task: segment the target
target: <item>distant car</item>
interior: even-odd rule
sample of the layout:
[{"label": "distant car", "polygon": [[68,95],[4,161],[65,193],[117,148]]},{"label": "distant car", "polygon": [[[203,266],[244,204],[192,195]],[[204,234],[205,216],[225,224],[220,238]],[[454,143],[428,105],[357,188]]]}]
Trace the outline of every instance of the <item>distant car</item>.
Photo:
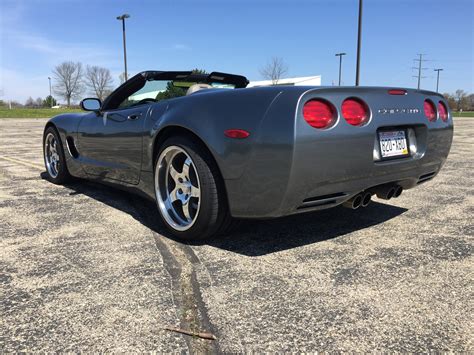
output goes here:
[{"label": "distant car", "polygon": [[354,209],[367,206],[374,194],[383,199],[398,197],[402,192],[431,179],[439,172],[447,157],[452,143],[453,121],[445,99],[437,93],[421,90],[375,87],[318,87],[284,86],[245,88],[249,80],[242,76],[215,72],[211,73],[144,71],[125,82],[103,102],[93,98],[84,99],[80,106],[89,113],[59,115],[48,121],[44,133],[44,159],[49,179],[56,184],[64,183],[72,176],[114,184],[143,195],[156,201],[159,213],[165,225],[178,238],[189,240],[201,239],[224,233],[231,226],[234,219],[256,218],[265,219],[330,208],[341,204]]}]

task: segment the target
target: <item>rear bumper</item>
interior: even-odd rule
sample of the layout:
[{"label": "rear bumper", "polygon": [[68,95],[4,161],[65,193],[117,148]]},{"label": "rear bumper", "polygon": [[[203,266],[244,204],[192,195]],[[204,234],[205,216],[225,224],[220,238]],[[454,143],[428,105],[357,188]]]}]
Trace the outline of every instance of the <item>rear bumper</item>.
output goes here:
[{"label": "rear bumper", "polygon": [[[428,122],[422,113],[412,116],[394,115],[390,117],[383,117],[374,113],[377,103],[369,102],[369,106],[373,108],[370,123],[363,127],[353,127],[339,117],[337,125],[327,130],[316,130],[303,121],[298,107],[293,127],[288,127],[288,139],[280,139],[276,141],[262,139],[254,152],[245,172],[241,178],[234,180],[226,180],[226,184],[231,212],[234,217],[247,218],[273,218],[297,213],[334,207],[344,202],[360,192],[382,184],[393,183],[400,185],[406,190],[414,187],[435,177],[445,162],[450,150],[453,134],[453,127],[451,114],[447,122],[440,121]],[[410,129],[416,140],[415,146],[411,146],[409,157],[385,161],[378,161],[374,152],[378,145],[377,131],[381,129]],[[337,107],[339,99],[335,97],[330,99]]]}]

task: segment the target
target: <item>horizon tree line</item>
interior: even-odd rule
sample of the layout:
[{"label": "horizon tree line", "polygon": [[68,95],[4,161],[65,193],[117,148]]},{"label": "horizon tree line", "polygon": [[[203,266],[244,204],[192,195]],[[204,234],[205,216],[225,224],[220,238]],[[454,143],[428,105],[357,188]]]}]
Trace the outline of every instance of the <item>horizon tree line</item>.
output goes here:
[{"label": "horizon tree line", "polygon": [[[65,100],[68,107],[71,107],[71,101],[79,98],[85,93],[93,95],[102,101],[113,91],[114,83],[110,70],[106,68],[94,65],[88,65],[84,68],[83,64],[79,62],[65,61],[54,67],[53,74],[54,83],[53,88],[54,93]],[[288,73],[288,66],[281,57],[273,57],[259,70],[262,78],[271,80],[273,85],[278,85],[279,80]],[[443,94],[447,101],[451,110],[474,110],[474,95],[459,89],[452,93],[445,93]],[[55,106],[57,102],[54,97],[49,95],[44,100],[38,97],[35,101],[31,96],[26,101],[24,106],[29,107],[50,107]],[[124,82],[124,73],[119,74],[119,85]],[[19,103],[15,102],[12,106],[21,106]]]},{"label": "horizon tree line", "polygon": [[54,93],[65,100],[68,107],[71,105],[71,100],[77,99],[85,92],[94,95],[102,101],[112,92],[113,84],[112,76],[109,69],[103,67],[86,65],[85,70],[81,62],[66,61],[56,66],[53,70],[53,76],[54,82],[53,89]]}]

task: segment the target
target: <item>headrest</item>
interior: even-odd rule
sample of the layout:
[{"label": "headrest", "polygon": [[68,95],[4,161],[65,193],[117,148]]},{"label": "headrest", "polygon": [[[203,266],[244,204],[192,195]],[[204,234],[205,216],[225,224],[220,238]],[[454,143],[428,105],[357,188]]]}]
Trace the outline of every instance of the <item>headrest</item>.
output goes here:
[{"label": "headrest", "polygon": [[212,86],[208,84],[202,83],[196,83],[189,87],[186,93],[186,95],[189,95],[203,89],[207,89],[212,88]]}]

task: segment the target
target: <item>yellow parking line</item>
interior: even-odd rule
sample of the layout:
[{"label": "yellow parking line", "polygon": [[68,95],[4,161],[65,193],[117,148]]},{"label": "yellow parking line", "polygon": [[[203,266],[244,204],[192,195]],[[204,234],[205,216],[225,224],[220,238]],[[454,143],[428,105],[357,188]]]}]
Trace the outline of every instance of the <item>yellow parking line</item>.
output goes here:
[{"label": "yellow parking line", "polygon": [[19,159],[2,156],[0,156],[0,158],[8,161],[20,164],[26,166],[32,167],[38,169],[44,170],[44,167],[41,165],[36,164],[31,162]]}]

